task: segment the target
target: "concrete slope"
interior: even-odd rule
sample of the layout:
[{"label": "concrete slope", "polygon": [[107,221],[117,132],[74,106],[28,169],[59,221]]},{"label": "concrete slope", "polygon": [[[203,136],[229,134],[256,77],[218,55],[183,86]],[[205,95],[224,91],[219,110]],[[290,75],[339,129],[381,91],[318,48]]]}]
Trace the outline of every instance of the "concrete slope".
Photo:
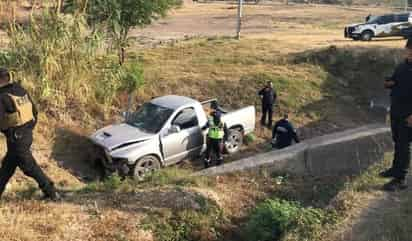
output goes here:
[{"label": "concrete slope", "polygon": [[273,171],[283,171],[298,174],[328,175],[335,174],[353,174],[358,173],[365,169],[373,163],[383,160],[384,153],[392,148],[392,142],[389,128],[383,125],[368,125],[362,127],[332,134],[323,136],[308,140],[288,148],[264,153],[219,166],[206,169],[196,173],[193,175],[217,175],[240,171],[266,169]]}]

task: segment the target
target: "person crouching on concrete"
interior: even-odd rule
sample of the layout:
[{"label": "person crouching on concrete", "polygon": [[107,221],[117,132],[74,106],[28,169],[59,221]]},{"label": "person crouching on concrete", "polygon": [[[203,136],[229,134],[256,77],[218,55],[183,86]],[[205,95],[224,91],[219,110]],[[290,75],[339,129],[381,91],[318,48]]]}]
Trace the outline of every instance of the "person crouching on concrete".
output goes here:
[{"label": "person crouching on concrete", "polygon": [[289,120],[288,118],[288,114],[285,114],[283,118],[277,122],[273,128],[272,133],[272,147],[278,149],[286,148],[287,147],[292,145],[292,143],[293,139],[296,143],[300,143],[297,133],[292,124]]},{"label": "person crouching on concrete", "polygon": [[211,163],[211,158],[213,152],[216,158],[217,165],[221,165],[223,162],[223,148],[224,142],[228,135],[228,130],[226,124],[222,121],[221,116],[221,111],[216,110],[210,115],[207,125],[201,129],[205,130],[208,129],[207,140],[207,147],[205,159],[204,164],[206,168],[210,167]]}]

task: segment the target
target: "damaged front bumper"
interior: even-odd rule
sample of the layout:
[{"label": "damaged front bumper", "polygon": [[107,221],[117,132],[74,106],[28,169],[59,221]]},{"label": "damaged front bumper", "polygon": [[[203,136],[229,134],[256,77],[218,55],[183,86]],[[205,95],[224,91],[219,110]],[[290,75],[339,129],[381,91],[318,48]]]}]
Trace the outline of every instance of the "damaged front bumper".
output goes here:
[{"label": "damaged front bumper", "polygon": [[358,32],[354,32],[357,30],[356,29],[355,27],[345,27],[344,32],[344,37],[347,38],[359,38],[361,35],[362,34]]},{"label": "damaged front bumper", "polygon": [[95,145],[95,151],[97,155],[96,160],[96,161],[101,164],[104,169],[105,173],[105,175],[111,175],[115,173],[117,173],[121,176],[125,176],[129,175],[130,171],[130,168],[128,164],[128,160],[123,158],[115,158],[111,156],[109,152],[102,147],[97,145]]}]

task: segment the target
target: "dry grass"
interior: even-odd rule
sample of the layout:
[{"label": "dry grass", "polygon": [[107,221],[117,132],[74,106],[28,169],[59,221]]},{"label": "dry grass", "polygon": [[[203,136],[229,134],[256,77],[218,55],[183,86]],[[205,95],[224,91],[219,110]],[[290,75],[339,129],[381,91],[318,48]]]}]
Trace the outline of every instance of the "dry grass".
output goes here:
[{"label": "dry grass", "polygon": [[[361,107],[337,98],[348,93],[341,88],[337,88],[334,77],[328,68],[311,63],[295,63],[289,59],[307,50],[322,52],[319,48],[331,45],[348,48],[353,52],[360,46],[372,49],[400,47],[404,41],[381,41],[362,43],[343,40],[341,27],[348,22],[360,21],[369,12],[382,13],[385,9],[350,9],[327,6],[247,6],[245,10],[245,38],[239,42],[226,38],[203,38],[167,44],[154,49],[130,49],[129,61],[143,60],[147,84],[138,94],[138,103],[159,95],[178,94],[190,96],[201,100],[217,96],[223,104],[234,107],[257,103],[256,92],[266,80],[272,80],[279,91],[282,109],[291,112],[291,119],[300,127],[303,136],[308,137],[368,122],[370,118]],[[0,208],[0,240],[29,240],[33,241],[50,240],[153,240],[152,234],[141,230],[139,225],[145,216],[150,216],[155,211],[168,212],[186,207],[192,205],[193,193],[214,201],[236,225],[257,202],[275,193],[286,198],[298,199],[308,205],[324,205],[335,192],[336,186],[325,190],[324,200],[318,200],[317,193],[324,183],[330,183],[332,179],[311,181],[304,178],[291,179],[288,185],[278,186],[270,174],[239,174],[209,180],[207,185],[190,183],[181,193],[182,184],[162,185],[156,182],[151,189],[146,185],[127,186],[107,192],[75,193],[60,203],[48,203],[37,200],[40,195],[32,181],[18,173],[12,180]],[[61,189],[76,190],[84,188],[86,184],[80,178],[83,174],[76,171],[89,172],[90,165],[82,166],[89,156],[84,149],[86,135],[99,126],[106,125],[102,117],[93,114],[98,112],[87,108],[88,113],[80,114],[78,106],[74,103],[70,112],[64,113],[54,109],[42,114],[40,124],[36,131],[36,140],[34,152],[40,164]],[[155,33],[160,40],[174,37],[183,38],[188,30],[191,36],[203,33],[207,36],[232,34],[234,10],[227,5],[213,4],[209,5],[192,5],[177,11],[164,22],[143,31],[143,36]],[[258,136],[262,142],[269,138],[269,130],[258,130]],[[228,236],[238,237],[232,226],[228,227]],[[117,109],[125,104],[120,95],[117,102]],[[257,146],[251,153],[265,148]],[[344,200],[352,200],[348,195]]]}]

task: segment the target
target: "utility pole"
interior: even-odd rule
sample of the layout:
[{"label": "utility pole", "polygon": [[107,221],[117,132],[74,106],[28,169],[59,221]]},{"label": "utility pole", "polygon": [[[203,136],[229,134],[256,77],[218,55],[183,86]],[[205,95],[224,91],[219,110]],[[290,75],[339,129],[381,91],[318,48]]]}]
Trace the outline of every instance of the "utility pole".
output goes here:
[{"label": "utility pole", "polygon": [[237,21],[238,19],[237,24],[237,33],[236,37],[239,41],[240,37],[240,35],[242,22],[243,6],[243,0],[238,0],[238,12]]},{"label": "utility pole", "polygon": [[409,11],[408,10],[409,0],[405,0],[405,12]]}]

